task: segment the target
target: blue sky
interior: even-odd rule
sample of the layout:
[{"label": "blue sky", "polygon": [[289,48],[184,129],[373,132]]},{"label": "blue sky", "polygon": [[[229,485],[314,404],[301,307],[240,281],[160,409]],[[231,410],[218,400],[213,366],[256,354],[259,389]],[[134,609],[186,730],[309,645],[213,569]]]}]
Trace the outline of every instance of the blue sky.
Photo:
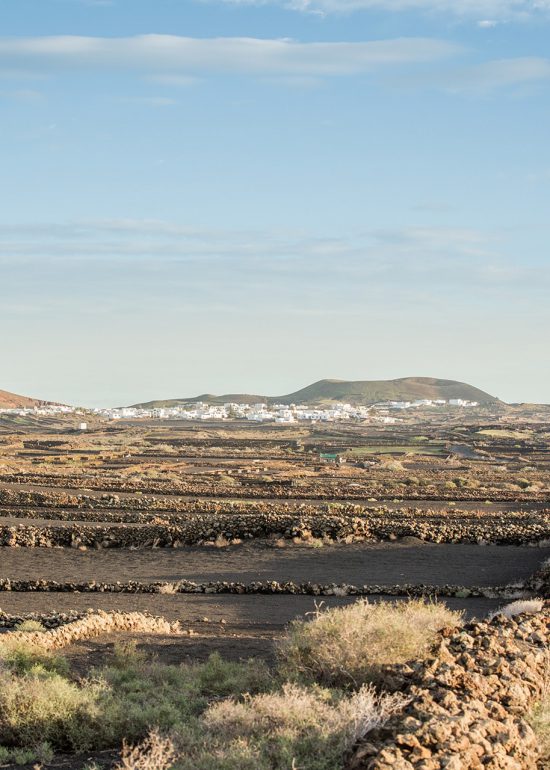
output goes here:
[{"label": "blue sky", "polygon": [[374,379],[421,375],[467,380],[509,401],[550,401],[549,297],[550,111],[550,0],[276,0],[261,2],[169,0],[4,0],[0,12],[0,144],[3,196],[0,211],[0,388],[73,403],[108,405],[210,392],[245,391],[282,395],[320,378]]}]

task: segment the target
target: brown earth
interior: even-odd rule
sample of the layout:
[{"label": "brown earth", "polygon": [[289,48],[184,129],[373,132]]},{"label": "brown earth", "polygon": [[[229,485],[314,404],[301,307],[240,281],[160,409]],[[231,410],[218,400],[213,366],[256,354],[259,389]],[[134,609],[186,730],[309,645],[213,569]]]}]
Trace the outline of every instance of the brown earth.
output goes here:
[{"label": "brown earth", "polygon": [[25,408],[32,408],[38,406],[41,402],[35,399],[11,393],[6,391],[0,390],[0,409]]}]

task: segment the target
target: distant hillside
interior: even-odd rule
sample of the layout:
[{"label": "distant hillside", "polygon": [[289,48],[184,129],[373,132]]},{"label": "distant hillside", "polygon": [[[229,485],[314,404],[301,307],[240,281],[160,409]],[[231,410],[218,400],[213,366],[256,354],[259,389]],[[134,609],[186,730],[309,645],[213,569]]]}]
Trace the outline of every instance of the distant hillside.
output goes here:
[{"label": "distant hillside", "polygon": [[419,377],[412,377],[393,380],[367,381],[321,380],[293,393],[281,396],[265,396],[245,394],[226,394],[218,396],[207,394],[191,398],[152,401],[134,405],[143,408],[160,408],[201,401],[214,404],[233,403],[249,403],[316,404],[334,401],[342,401],[357,404],[371,404],[379,401],[427,399],[453,399],[457,398],[485,403],[499,403],[497,398],[473,386],[458,381]]},{"label": "distant hillside", "polygon": [[42,403],[35,399],[0,390],[0,409],[21,408],[32,408]]}]

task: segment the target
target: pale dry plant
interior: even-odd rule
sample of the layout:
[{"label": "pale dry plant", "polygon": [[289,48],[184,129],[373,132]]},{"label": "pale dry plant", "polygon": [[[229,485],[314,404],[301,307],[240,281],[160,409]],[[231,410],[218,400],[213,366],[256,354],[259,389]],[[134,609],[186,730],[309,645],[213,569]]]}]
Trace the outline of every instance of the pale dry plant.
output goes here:
[{"label": "pale dry plant", "polygon": [[172,766],[176,757],[176,752],[174,744],[170,738],[163,736],[156,730],[151,730],[147,737],[141,742],[133,747],[124,742],[121,757],[121,762],[116,766],[115,770],[169,770]]},{"label": "pale dry plant", "polygon": [[409,700],[401,694],[377,693],[373,685],[363,685],[360,690],[349,697],[339,697],[327,690],[319,687],[308,688],[292,683],[285,683],[280,692],[266,693],[253,696],[245,696],[243,700],[227,699],[211,705],[204,714],[202,720],[205,727],[223,741],[269,739],[270,735],[288,741],[298,741],[306,735],[316,735],[324,743],[333,744],[339,753],[343,754],[370,731],[382,726],[394,715],[402,710]]},{"label": "pale dry plant", "polygon": [[383,667],[425,657],[429,652],[439,630],[447,626],[456,627],[462,622],[462,614],[450,610],[443,604],[414,600],[392,603],[371,604],[365,599],[348,606],[326,610],[318,606],[311,621],[297,620],[290,624],[286,635],[278,645],[278,654],[283,675],[294,680],[318,683],[329,686],[358,688],[365,682],[384,682]]},{"label": "pale dry plant", "polygon": [[544,604],[544,600],[540,599],[522,599],[512,602],[499,608],[488,616],[489,621],[498,615],[501,614],[510,619],[521,614],[536,614],[542,611]]}]

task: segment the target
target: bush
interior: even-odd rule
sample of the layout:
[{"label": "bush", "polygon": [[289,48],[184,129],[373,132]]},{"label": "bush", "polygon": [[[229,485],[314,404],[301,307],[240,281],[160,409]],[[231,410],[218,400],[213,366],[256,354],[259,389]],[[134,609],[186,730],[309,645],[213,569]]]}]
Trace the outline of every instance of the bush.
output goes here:
[{"label": "bush", "polygon": [[101,684],[91,682],[82,688],[58,674],[36,666],[32,671],[21,676],[5,671],[0,677],[0,743],[12,747],[32,747],[38,738],[48,743],[55,749],[77,751],[84,750],[94,743],[93,737],[100,713],[98,708]]},{"label": "bush", "polygon": [[0,766],[7,764],[13,763],[17,765],[22,765],[29,764],[33,762],[50,762],[53,758],[54,754],[48,743],[41,743],[31,748],[13,748],[9,749],[0,745]]},{"label": "bush", "polygon": [[64,675],[68,673],[68,664],[64,658],[45,649],[40,645],[34,643],[11,639],[7,636],[0,644],[0,660],[8,670],[20,675],[37,671],[48,671]]},{"label": "bush", "polygon": [[168,738],[161,736],[156,730],[152,730],[142,743],[136,746],[132,747],[125,743],[123,747],[121,763],[114,770],[168,770],[172,767],[175,756],[175,748],[173,742]]},{"label": "bush", "polygon": [[33,633],[38,632],[45,632],[46,628],[39,621],[28,619],[19,623],[15,628],[16,631]]},{"label": "bush", "polygon": [[16,649],[10,649],[5,658],[6,668],[0,675],[0,743],[10,747],[32,747],[38,736],[58,751],[85,751],[112,747],[120,744],[123,739],[140,740],[154,727],[168,730],[199,715],[213,698],[239,694],[247,691],[255,693],[272,683],[265,666],[256,662],[247,664],[225,662],[218,656],[212,656],[207,663],[190,666],[170,666],[147,662],[132,646],[118,647],[112,665],[92,673],[92,679],[79,682],[70,681],[65,674],[58,671],[59,660],[20,642]]},{"label": "bush", "polygon": [[317,687],[306,688],[286,683],[280,691],[245,697],[241,700],[228,699],[212,704],[198,722],[192,735],[188,730],[175,741],[181,747],[175,767],[179,770],[288,770],[293,767],[302,770],[331,770],[343,766],[344,755],[358,739],[374,728],[380,727],[407,702],[401,695],[378,695],[370,685],[349,697]]},{"label": "bush", "polygon": [[212,655],[205,664],[174,666],[146,662],[139,653],[121,650],[113,665],[95,673],[106,683],[106,691],[101,699],[101,706],[106,734],[103,745],[110,746],[124,738],[133,741],[141,739],[152,727],[165,731],[202,713],[211,699],[249,692],[255,693],[267,688],[272,683],[266,668],[261,662],[235,663],[222,660],[218,654]]},{"label": "bush", "polygon": [[544,699],[540,702],[532,712],[530,716],[530,722],[538,738],[541,760],[540,767],[550,767],[550,694],[547,694]]},{"label": "bush", "polygon": [[451,611],[445,605],[417,600],[403,602],[371,604],[366,600],[360,600],[350,606],[323,611],[318,609],[312,621],[294,621],[290,626],[284,639],[279,643],[278,652],[283,674],[292,679],[305,682],[316,682],[328,686],[356,688],[367,682],[383,683],[383,667],[388,664],[400,663],[425,656],[433,643],[437,631],[446,626],[457,626],[461,621],[461,613]]},{"label": "bush", "polygon": [[543,680],[543,685],[542,696],[540,700],[534,707],[528,715],[528,719],[536,734],[538,740],[540,753],[540,768],[545,768],[550,767],[550,652],[548,652],[546,659],[546,668]]}]

